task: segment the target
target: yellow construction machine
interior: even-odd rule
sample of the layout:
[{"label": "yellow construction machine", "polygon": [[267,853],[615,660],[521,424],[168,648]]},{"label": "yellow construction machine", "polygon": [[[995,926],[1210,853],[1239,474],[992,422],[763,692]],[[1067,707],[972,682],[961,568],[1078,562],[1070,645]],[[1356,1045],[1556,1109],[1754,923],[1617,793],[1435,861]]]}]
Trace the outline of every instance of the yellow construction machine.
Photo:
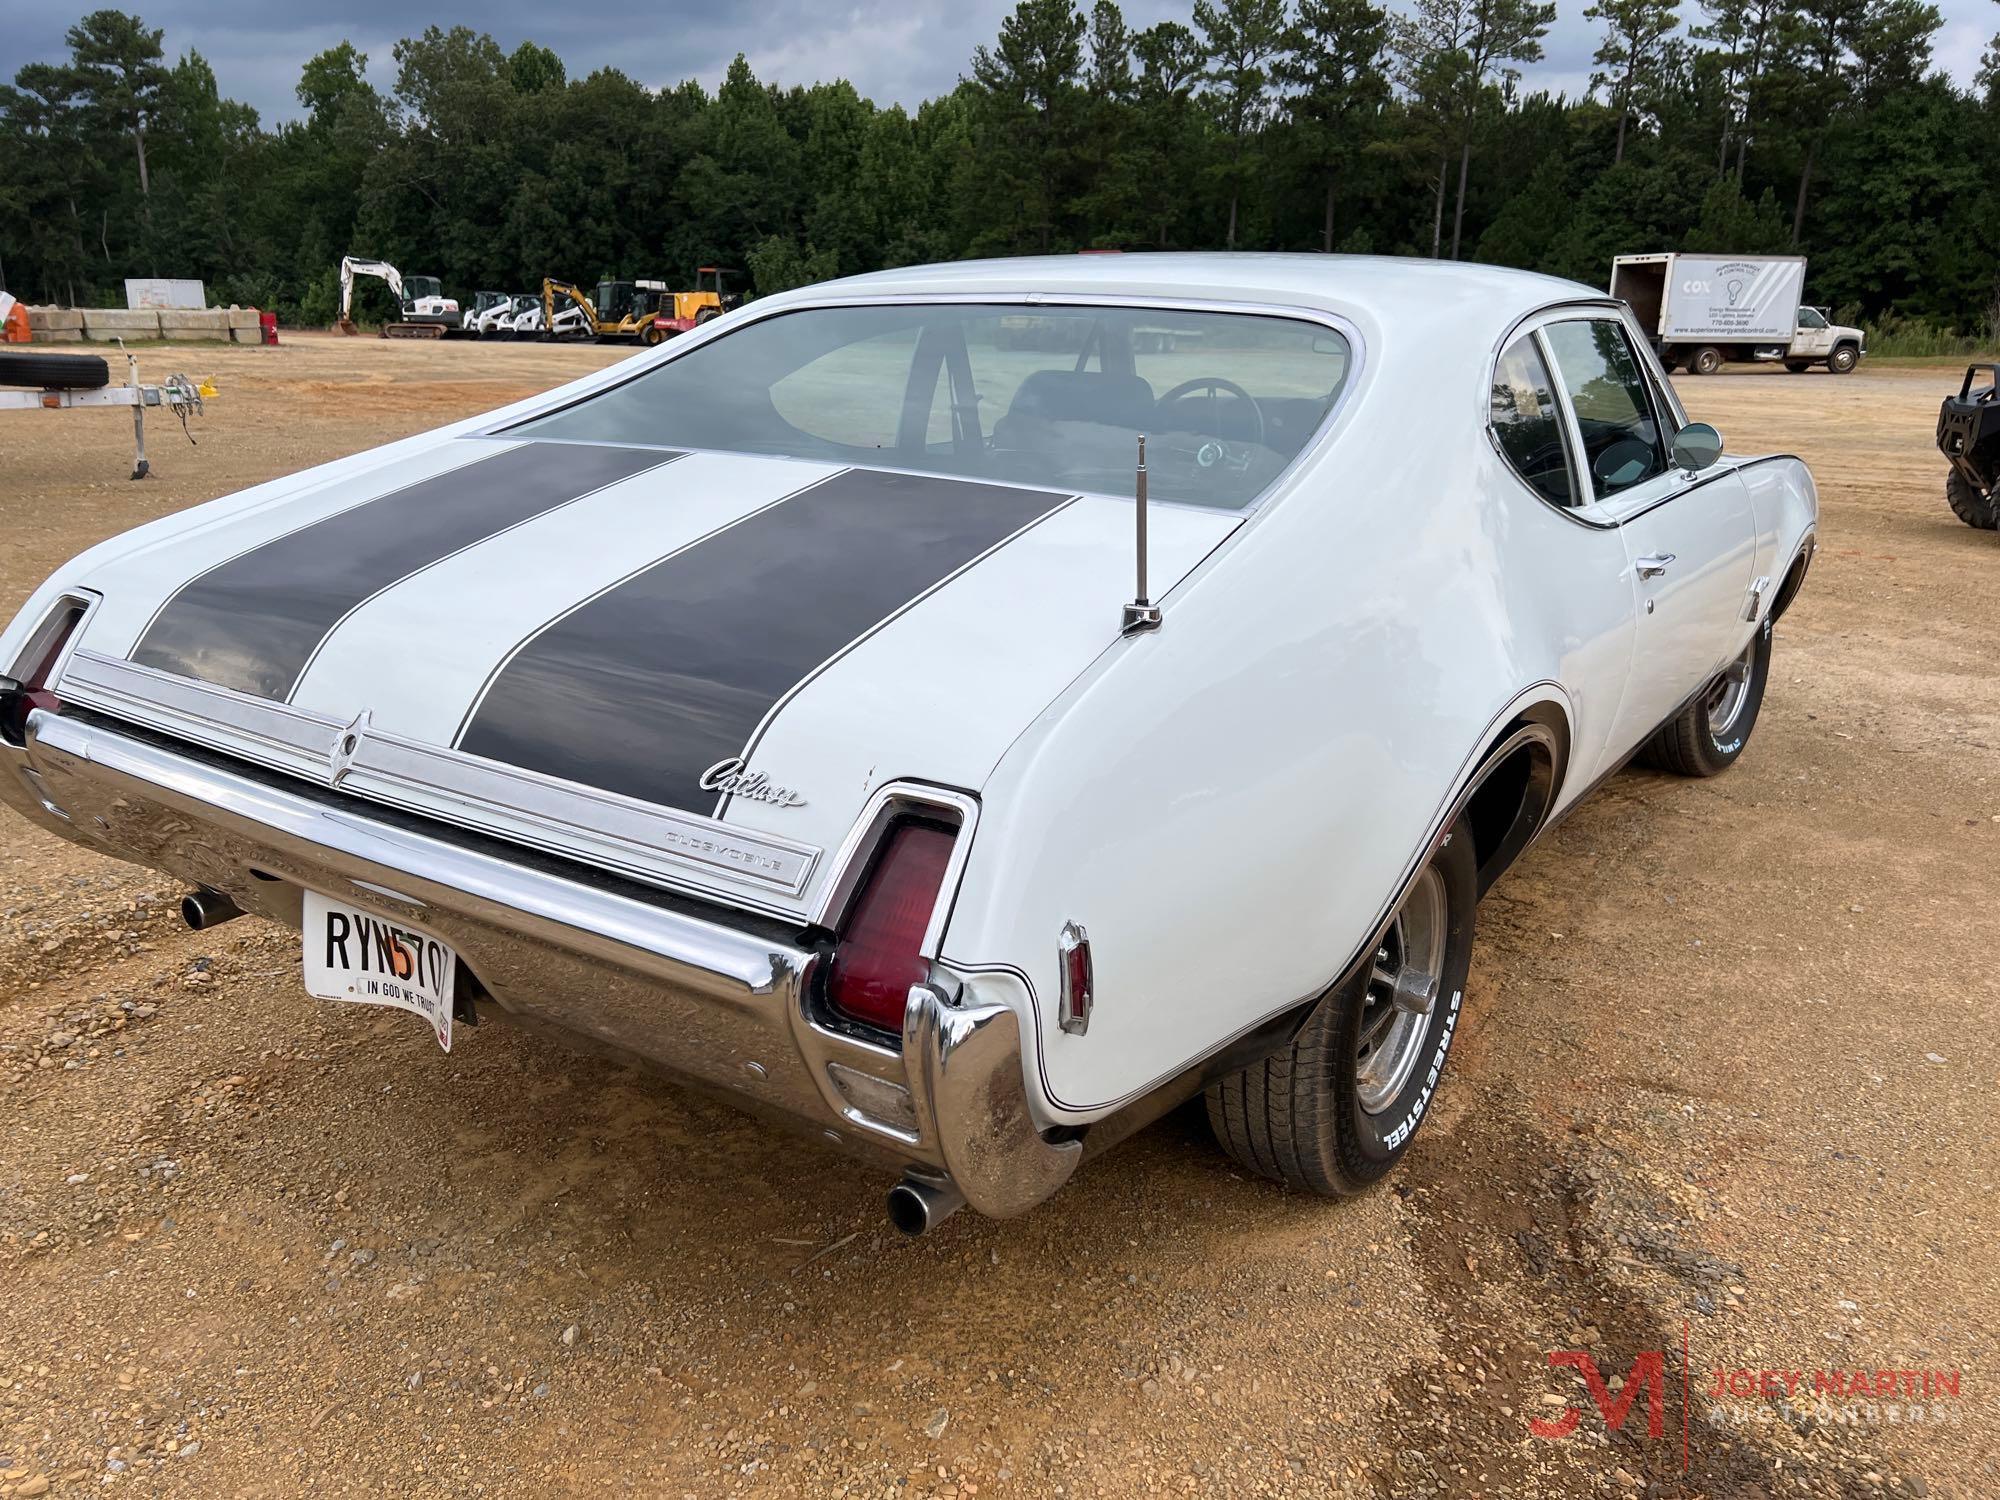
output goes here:
[{"label": "yellow construction machine", "polygon": [[[698,269],[696,290],[672,292],[664,281],[607,279],[598,283],[594,298],[577,285],[548,278],[543,281],[543,327],[554,335],[591,336],[600,341],[634,339],[650,346],[708,321],[739,302],[741,297],[722,291],[723,268],[708,266]],[[557,298],[564,298],[578,314],[559,319],[556,309]]]}]

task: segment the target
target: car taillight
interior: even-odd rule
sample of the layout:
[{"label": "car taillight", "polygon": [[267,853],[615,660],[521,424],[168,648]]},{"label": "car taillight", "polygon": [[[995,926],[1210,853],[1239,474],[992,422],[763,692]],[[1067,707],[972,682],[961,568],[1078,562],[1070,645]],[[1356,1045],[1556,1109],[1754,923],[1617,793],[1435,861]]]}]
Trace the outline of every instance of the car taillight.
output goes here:
[{"label": "car taillight", "polygon": [[910,989],[925,980],[929,966],[922,945],[937,903],[955,837],[953,830],[930,823],[908,821],[893,825],[843,926],[829,966],[826,997],[836,1013],[863,1024],[900,1035]]},{"label": "car taillight", "polygon": [[0,697],[0,737],[17,746],[24,743],[28,715],[35,708],[58,711],[60,704],[48,685],[65,647],[84,617],[87,607],[81,600],[65,600],[45,621],[32,639],[15,669],[15,678]]}]

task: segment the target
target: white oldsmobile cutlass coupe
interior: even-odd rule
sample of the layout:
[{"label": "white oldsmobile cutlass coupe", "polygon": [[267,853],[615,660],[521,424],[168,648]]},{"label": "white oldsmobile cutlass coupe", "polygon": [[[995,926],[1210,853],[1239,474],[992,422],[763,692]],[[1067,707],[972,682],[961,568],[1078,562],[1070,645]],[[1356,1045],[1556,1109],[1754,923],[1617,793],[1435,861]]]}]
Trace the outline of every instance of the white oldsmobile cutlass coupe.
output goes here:
[{"label": "white oldsmobile cutlass coupe", "polygon": [[0,639],[0,794],[46,829],[185,880],[195,926],[251,912],[301,927],[307,990],[417,1012],[443,1042],[497,1011],[644,1059],[894,1169],[891,1215],[916,1233],[963,1203],[1005,1217],[1046,1199],[1087,1156],[1202,1089],[1223,1146],[1249,1169],[1322,1193],[1358,1189],[1394,1165],[1426,1113],[1459,1021],[1478,898],[1537,835],[1636,752],[1677,773],[1714,775],[1739,756],[1760,710],[1776,622],[1800,586],[1814,548],[1815,488],[1795,457],[1734,457],[1685,413],[1626,309],[1579,285],[1491,268],[1334,257],[1145,255],[942,265],[861,277],[762,300],[673,343],[516,406],[224,498],[102,543],[57,572]]}]

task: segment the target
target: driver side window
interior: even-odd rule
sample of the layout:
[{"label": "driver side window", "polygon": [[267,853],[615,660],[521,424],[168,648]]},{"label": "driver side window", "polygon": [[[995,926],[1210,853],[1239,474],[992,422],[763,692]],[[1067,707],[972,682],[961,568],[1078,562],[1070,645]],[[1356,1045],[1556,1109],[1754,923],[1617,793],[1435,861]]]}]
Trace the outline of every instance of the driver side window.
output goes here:
[{"label": "driver side window", "polygon": [[1814,308],[1800,307],[1797,316],[1797,326],[1802,329],[1819,330],[1828,326],[1826,320]]},{"label": "driver side window", "polygon": [[1584,451],[1584,463],[1597,499],[1607,498],[1664,473],[1669,465],[1666,441],[1638,361],[1620,322],[1605,317],[1554,322],[1542,329],[1576,418]]}]

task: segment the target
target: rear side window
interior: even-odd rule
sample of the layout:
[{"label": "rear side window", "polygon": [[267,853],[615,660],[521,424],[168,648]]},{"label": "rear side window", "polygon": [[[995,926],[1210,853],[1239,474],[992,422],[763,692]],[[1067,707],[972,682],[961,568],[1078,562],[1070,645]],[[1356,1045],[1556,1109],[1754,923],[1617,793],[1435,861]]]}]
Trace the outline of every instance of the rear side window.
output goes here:
[{"label": "rear side window", "polygon": [[1580,503],[1553,381],[1532,335],[1524,334],[1505,350],[1497,363],[1491,395],[1491,423],[1503,454],[1520,477],[1546,499],[1558,505],[1571,506]]},{"label": "rear side window", "polygon": [[1563,385],[1574,410],[1584,451],[1584,462],[1598,499],[1609,497],[1663,473],[1667,467],[1666,446],[1642,372],[1620,322],[1595,317],[1547,324],[1543,331]]}]

